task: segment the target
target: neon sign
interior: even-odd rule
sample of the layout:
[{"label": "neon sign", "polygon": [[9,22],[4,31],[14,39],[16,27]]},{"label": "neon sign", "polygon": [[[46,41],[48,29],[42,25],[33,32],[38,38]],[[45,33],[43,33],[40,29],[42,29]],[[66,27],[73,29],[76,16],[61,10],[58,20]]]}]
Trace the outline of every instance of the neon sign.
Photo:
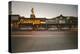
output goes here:
[{"label": "neon sign", "polygon": [[39,20],[33,19],[35,20],[31,19],[22,19],[21,18],[20,23],[25,23],[30,24],[28,23],[36,24],[40,24],[42,22]]}]

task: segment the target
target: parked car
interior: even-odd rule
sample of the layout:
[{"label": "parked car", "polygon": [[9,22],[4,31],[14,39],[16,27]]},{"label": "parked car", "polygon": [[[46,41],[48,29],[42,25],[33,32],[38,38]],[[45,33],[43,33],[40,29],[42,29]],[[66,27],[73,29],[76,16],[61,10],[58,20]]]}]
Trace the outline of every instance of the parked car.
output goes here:
[{"label": "parked car", "polygon": [[26,30],[27,31],[28,30],[32,30],[34,28],[30,27],[21,27],[20,30]]},{"label": "parked car", "polygon": [[67,27],[64,27],[60,29],[64,30],[69,30],[69,28]]},{"label": "parked car", "polygon": [[39,28],[37,29],[39,30],[46,30],[46,28],[41,27]]},{"label": "parked car", "polygon": [[59,29],[55,27],[53,28],[48,28],[49,31],[55,31]]}]

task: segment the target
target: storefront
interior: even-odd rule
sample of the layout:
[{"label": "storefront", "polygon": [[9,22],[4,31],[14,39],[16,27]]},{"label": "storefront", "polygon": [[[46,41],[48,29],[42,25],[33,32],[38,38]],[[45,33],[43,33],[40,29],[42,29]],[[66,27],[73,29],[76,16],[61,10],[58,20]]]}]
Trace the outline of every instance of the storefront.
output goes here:
[{"label": "storefront", "polygon": [[46,28],[45,24],[46,26],[46,21],[45,23],[46,19],[44,18],[20,18],[18,22],[19,24],[18,23],[20,29],[21,28],[32,28],[34,30],[38,30],[40,28]]}]

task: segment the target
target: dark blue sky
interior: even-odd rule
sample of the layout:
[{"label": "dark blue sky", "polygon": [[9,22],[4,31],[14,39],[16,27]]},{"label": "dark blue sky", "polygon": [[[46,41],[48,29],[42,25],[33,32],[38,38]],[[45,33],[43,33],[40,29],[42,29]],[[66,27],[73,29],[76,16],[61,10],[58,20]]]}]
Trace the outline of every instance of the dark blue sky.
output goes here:
[{"label": "dark blue sky", "polygon": [[19,14],[20,16],[29,17],[30,17],[31,12],[31,8],[34,8],[34,10],[36,17],[43,17],[44,19],[44,17],[48,18],[52,18],[60,15],[61,14],[65,16],[77,16],[78,14],[78,6],[76,5],[72,5],[58,4],[44,3],[28,2],[24,2],[14,1],[12,3],[12,14]]}]

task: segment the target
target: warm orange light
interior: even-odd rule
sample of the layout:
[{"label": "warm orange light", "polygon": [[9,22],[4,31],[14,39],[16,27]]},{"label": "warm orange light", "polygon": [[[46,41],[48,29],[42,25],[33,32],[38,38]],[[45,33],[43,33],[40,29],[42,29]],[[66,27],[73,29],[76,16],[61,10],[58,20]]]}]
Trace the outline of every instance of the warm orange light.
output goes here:
[{"label": "warm orange light", "polygon": [[21,18],[20,23],[27,23],[38,24],[45,24],[46,22],[38,20],[26,20],[22,19]]},{"label": "warm orange light", "polygon": [[41,24],[45,24],[47,22],[40,22]]}]

